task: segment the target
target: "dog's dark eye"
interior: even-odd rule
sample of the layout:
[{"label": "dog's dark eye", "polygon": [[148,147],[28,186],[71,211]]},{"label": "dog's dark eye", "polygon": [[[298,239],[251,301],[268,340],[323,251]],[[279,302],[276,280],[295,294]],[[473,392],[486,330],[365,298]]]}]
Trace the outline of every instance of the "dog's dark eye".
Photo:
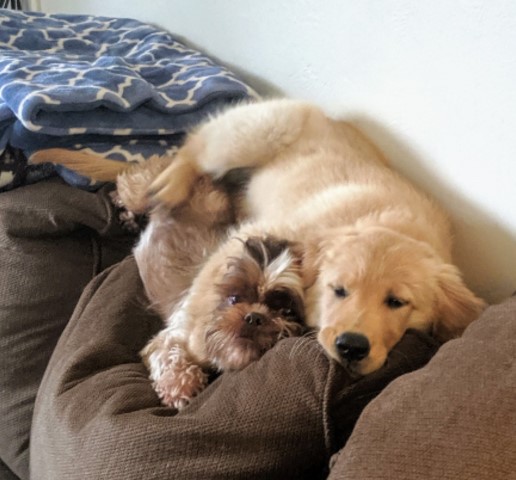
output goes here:
[{"label": "dog's dark eye", "polygon": [[348,296],[348,293],[346,289],[342,287],[334,287],[334,295],[340,298],[344,298]]},{"label": "dog's dark eye", "polygon": [[239,295],[229,295],[227,298],[227,303],[231,304],[229,305],[234,305],[240,302],[241,300]]},{"label": "dog's dark eye", "polygon": [[385,299],[385,303],[389,309],[398,309],[406,305],[408,303],[407,302],[396,297],[392,295],[390,295]]},{"label": "dog's dark eye", "polygon": [[271,309],[280,312],[291,307],[292,300],[289,294],[286,291],[276,290],[268,293],[264,301],[267,306]]},{"label": "dog's dark eye", "polygon": [[273,290],[275,291],[268,292],[265,298],[264,302],[268,307],[270,309],[277,312],[278,314],[287,319],[294,320],[299,318],[300,314],[296,306],[295,300],[289,292],[282,290]]}]

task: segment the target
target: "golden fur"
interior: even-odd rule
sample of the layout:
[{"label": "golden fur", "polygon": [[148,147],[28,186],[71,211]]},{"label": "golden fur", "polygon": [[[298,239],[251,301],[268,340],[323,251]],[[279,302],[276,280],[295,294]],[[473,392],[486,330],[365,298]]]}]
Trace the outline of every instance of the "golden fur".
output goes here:
[{"label": "golden fur", "polygon": [[390,350],[409,328],[431,331],[443,341],[459,335],[470,322],[476,318],[486,305],[465,286],[457,268],[451,264],[452,237],[447,216],[433,201],[388,167],[382,155],[350,124],[330,119],[318,108],[308,103],[290,100],[273,100],[237,106],[207,121],[190,134],[174,160],[152,183],[150,189],[155,200],[172,208],[183,204],[188,199],[198,178],[207,174],[216,180],[235,168],[251,168],[253,172],[246,191],[238,206],[242,222],[234,234],[211,254],[195,278],[192,288],[210,292],[223,276],[229,259],[242,255],[244,238],[268,235],[302,244],[307,324],[318,329],[318,338],[328,355],[358,374],[367,374],[382,366]]}]

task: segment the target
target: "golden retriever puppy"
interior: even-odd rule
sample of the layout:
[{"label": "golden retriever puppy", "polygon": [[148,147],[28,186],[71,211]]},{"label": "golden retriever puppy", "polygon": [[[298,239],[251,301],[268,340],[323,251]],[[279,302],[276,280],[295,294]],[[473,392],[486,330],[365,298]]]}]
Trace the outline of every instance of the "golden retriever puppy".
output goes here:
[{"label": "golden retriever puppy", "polygon": [[[444,341],[460,334],[479,314],[486,305],[466,287],[457,268],[451,264],[452,237],[447,216],[435,203],[389,167],[376,149],[348,123],[332,120],[317,107],[305,102],[282,99],[237,106],[211,118],[191,133],[172,164],[153,182],[151,189],[155,197],[171,207],[180,205],[189,198],[192,186],[200,175],[209,174],[216,180],[234,168],[252,168],[252,174],[241,205],[246,221],[239,226],[237,231],[212,254],[196,277],[194,284],[203,286],[206,297],[210,298],[223,280],[229,259],[242,255],[246,237],[270,235],[304,245],[303,269],[304,281],[309,285],[306,294],[307,324],[319,330],[318,338],[328,355],[358,374],[368,374],[383,365],[390,350],[409,328],[431,331]],[[234,303],[241,301],[237,294]]]}]

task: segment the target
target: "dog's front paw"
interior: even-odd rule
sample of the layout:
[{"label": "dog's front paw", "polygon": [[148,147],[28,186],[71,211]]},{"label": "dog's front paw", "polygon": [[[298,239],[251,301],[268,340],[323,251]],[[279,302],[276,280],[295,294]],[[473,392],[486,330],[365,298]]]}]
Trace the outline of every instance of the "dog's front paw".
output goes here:
[{"label": "dog's front paw", "polygon": [[170,329],[164,329],[153,338],[149,342],[140,353],[143,360],[150,373],[150,378],[153,382],[153,387],[164,405],[180,409],[184,408],[192,398],[205,388],[208,382],[208,376],[199,365],[193,362],[183,342],[172,335]]},{"label": "dog's front paw", "polygon": [[154,202],[160,203],[172,208],[182,204],[190,195],[192,188],[200,174],[197,169],[194,161],[180,150],[174,160],[151,184],[149,188],[150,197],[154,199]]},{"label": "dog's front paw", "polygon": [[206,387],[208,380],[207,374],[198,366],[192,364],[184,369],[172,368],[167,369],[154,383],[154,388],[164,405],[180,410],[187,406],[191,399],[199,393]]}]

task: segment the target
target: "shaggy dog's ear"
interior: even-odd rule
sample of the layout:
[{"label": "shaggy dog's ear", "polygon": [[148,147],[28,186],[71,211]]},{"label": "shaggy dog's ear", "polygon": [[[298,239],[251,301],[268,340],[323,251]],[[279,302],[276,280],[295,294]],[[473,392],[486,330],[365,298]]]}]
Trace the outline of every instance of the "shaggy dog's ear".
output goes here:
[{"label": "shaggy dog's ear", "polygon": [[432,329],[435,336],[441,340],[445,341],[460,335],[468,325],[480,315],[487,305],[484,301],[473,294],[465,285],[458,270],[455,266],[448,264],[444,264],[439,267],[439,271],[437,277],[438,286],[437,299],[437,314]]}]

